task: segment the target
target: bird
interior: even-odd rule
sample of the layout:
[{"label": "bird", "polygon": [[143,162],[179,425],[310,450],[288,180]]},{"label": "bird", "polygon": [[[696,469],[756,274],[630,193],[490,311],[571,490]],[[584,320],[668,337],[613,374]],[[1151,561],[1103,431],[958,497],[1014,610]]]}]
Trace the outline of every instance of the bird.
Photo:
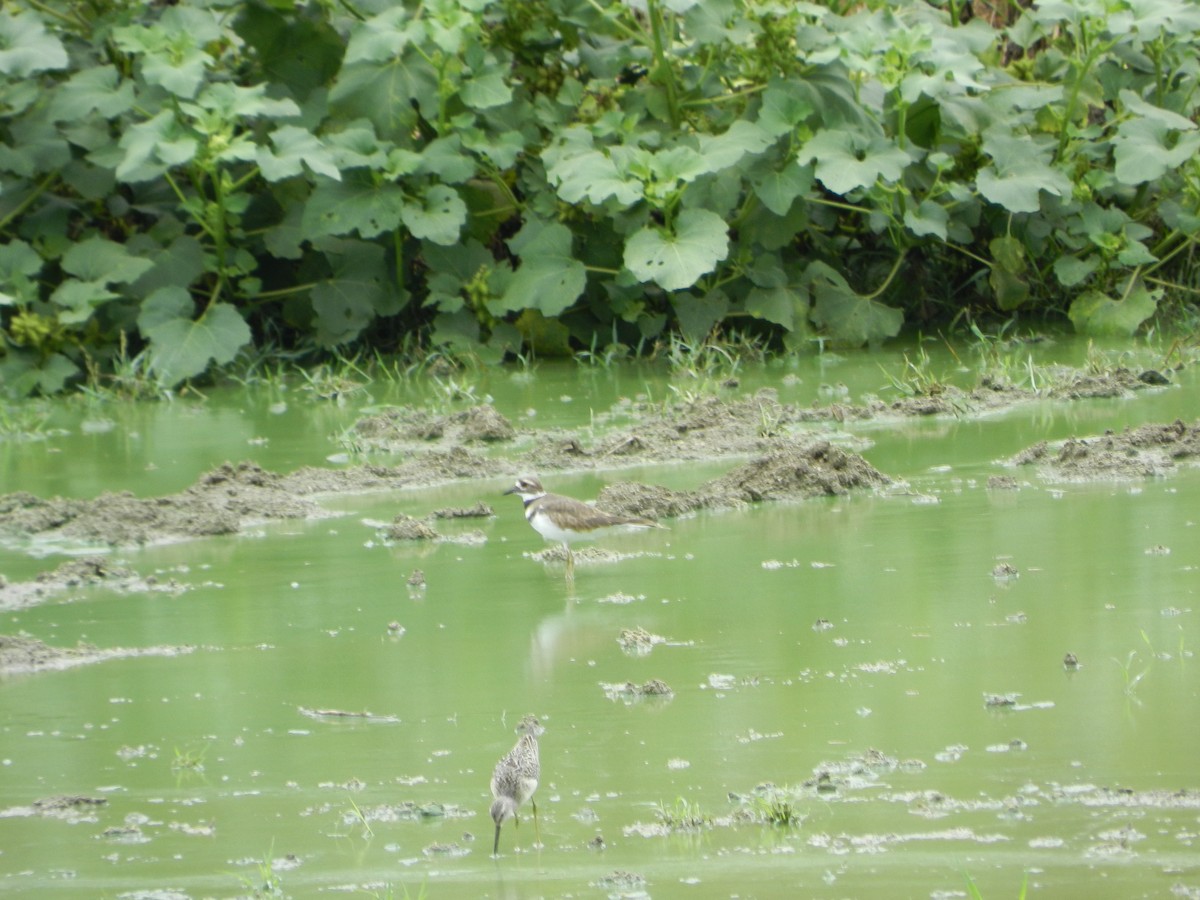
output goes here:
[{"label": "bird", "polygon": [[540,844],[536,806],[533,795],[538,786],[540,775],[539,747],[537,739],[545,730],[534,715],[525,715],[515,730],[520,736],[513,747],[496,765],[491,778],[490,789],[493,796],[490,812],[495,825],[493,856],[497,856],[502,824],[510,818],[519,825],[518,809],[527,800],[531,801],[535,831],[535,843]]},{"label": "bird", "polygon": [[609,514],[574,498],[547,492],[536,476],[521,476],[503,495],[516,494],[523,500],[525,517],[531,526],[546,540],[561,542],[566,552],[568,578],[573,574],[574,559],[570,546],[572,542],[594,538],[601,532],[617,526],[627,526],[643,528],[662,528],[661,524],[645,518]]}]

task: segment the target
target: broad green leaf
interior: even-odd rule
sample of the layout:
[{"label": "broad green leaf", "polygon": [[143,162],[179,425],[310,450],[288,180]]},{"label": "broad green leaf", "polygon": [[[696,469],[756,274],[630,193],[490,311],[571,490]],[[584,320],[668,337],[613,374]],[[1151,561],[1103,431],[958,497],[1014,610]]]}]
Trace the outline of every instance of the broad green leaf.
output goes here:
[{"label": "broad green leaf", "polygon": [[582,293],[586,285],[586,271],[583,263],[573,257],[571,250],[572,236],[570,230],[560,223],[547,224],[531,219],[509,242],[510,249],[521,259],[503,295],[494,305],[495,310],[507,312],[533,308],[548,316],[556,316],[571,306]]},{"label": "broad green leaf", "polygon": [[124,246],[100,237],[93,237],[71,247],[61,260],[63,269],[81,280],[94,281],[105,284],[132,282],[151,269],[155,263],[151,260],[131,255]]},{"label": "broad green leaf", "polygon": [[1083,334],[1127,336],[1132,335],[1142,323],[1155,314],[1162,291],[1148,291],[1140,280],[1136,280],[1123,297],[1115,300],[1098,290],[1087,291],[1072,302],[1068,314],[1076,330]]},{"label": "broad green leaf", "polygon": [[[393,148],[390,142],[380,141],[376,136],[373,127],[369,121],[363,120],[346,126],[339,131],[323,136],[324,142],[330,151],[333,162],[341,170],[360,168],[367,168],[381,170],[387,166],[388,154]],[[415,170],[415,164],[402,174],[408,174]],[[414,160],[418,157],[406,150]]]},{"label": "broad green leaf", "polygon": [[1128,239],[1128,235],[1125,245],[1117,254],[1117,260],[1126,267],[1150,266],[1160,261],[1142,242]]},{"label": "broad green leaf", "polygon": [[904,215],[904,222],[907,228],[915,235],[919,237],[936,237],[944,241],[948,237],[947,226],[949,215],[945,207],[931,200],[925,199],[915,208],[909,208]]},{"label": "broad green leaf", "polygon": [[[470,281],[480,269],[497,265],[492,253],[477,240],[469,239],[460,244],[448,246],[433,244],[423,244],[420,253],[421,257],[432,272],[449,275],[460,284]],[[517,239],[528,231],[531,236],[533,232],[528,223],[516,236],[508,242],[512,252],[519,255],[524,252],[524,244]]]},{"label": "broad green leaf", "polygon": [[316,136],[306,129],[286,124],[273,131],[270,136],[274,151],[262,146],[258,148],[257,161],[267,181],[275,182],[299,175],[304,167],[315,173],[338,181],[342,176],[334,160],[334,154]]},{"label": "broad green leaf", "polygon": [[444,184],[458,184],[466,181],[475,175],[476,165],[470,155],[462,152],[461,141],[456,134],[445,138],[437,138],[421,150],[419,170],[437,176]]},{"label": "broad green leaf", "polygon": [[419,201],[405,203],[401,211],[401,219],[414,237],[431,241],[437,244],[450,245],[457,242],[466,219],[467,207],[453,188],[441,184],[430,187]]},{"label": "broad green leaf", "polygon": [[595,205],[601,205],[611,197],[623,206],[631,206],[643,197],[643,183],[626,172],[619,170],[614,160],[603,152],[592,147],[592,137],[584,128],[569,128],[543,151],[542,160],[546,168],[547,177],[556,188],[559,197],[568,203],[578,203],[585,199]]},{"label": "broad green leaf", "polygon": [[500,169],[507,169],[513,167],[520,155],[527,150],[527,139],[520,131],[511,130],[496,134],[479,129],[470,129],[462,134],[463,146],[475,153],[488,158]]},{"label": "broad green leaf", "polygon": [[301,111],[298,105],[289,98],[276,99],[267,96],[267,84],[263,83],[249,87],[244,87],[225,82],[220,82],[206,86],[194,103],[180,103],[181,108],[198,118],[203,110],[218,113],[221,119],[228,122],[251,118],[286,118],[299,116]]},{"label": "broad green leaf", "polygon": [[669,149],[654,153],[650,158],[650,180],[657,186],[662,186],[667,190],[673,189],[676,184],[693,182],[703,174],[717,170],[724,166],[714,166],[712,162],[694,149],[686,146],[676,146]]},{"label": "broad green leaf", "polygon": [[175,285],[164,287],[154,291],[146,297],[141,306],[137,321],[138,329],[143,335],[147,335],[156,328],[180,319],[191,321],[195,314],[195,303],[191,295],[184,287]]},{"label": "broad green leaf", "polygon": [[911,160],[908,154],[892,141],[882,136],[869,137],[857,131],[824,129],[803,145],[797,155],[797,161],[802,164],[814,161],[816,178],[829,190],[835,194],[844,195],[856,189],[870,187],[880,180],[889,183],[898,181]]},{"label": "broad green leaf", "polygon": [[567,327],[556,318],[548,318],[536,309],[526,309],[517,319],[515,325],[520,335],[539,358],[567,357],[571,355],[570,333]]},{"label": "broad green leaf", "polygon": [[789,274],[784,268],[780,255],[773,253],[761,253],[744,269],[744,274],[756,287],[765,288],[778,288],[787,286],[789,282]]},{"label": "broad green leaf", "polygon": [[1139,125],[1139,120],[1152,122],[1165,128],[1175,131],[1191,131],[1197,128],[1196,124],[1186,117],[1148,102],[1129,89],[1122,89],[1119,94],[1120,102],[1125,109],[1136,117],[1123,120],[1122,127],[1128,124]]},{"label": "broad green leaf", "polygon": [[984,135],[983,149],[992,159],[992,164],[980,170],[976,177],[976,185],[980,193],[989,201],[1013,213],[1036,213],[1040,208],[1040,192],[1044,191],[1055,196],[1070,197],[1073,186],[1065,174],[1048,164],[1052,146],[1038,142],[1028,135],[1015,133],[1002,126],[992,126]]},{"label": "broad green leaf", "polygon": [[11,349],[0,358],[0,383],[8,395],[21,397],[37,394],[49,395],[61,392],[67,381],[79,373],[78,366],[61,353],[54,353],[43,359],[40,354]]},{"label": "broad green leaf", "polygon": [[220,30],[216,29],[211,16],[193,8],[170,7],[159,22],[150,26],[137,24],[115,27],[111,37],[120,49],[140,57],[142,75],[147,83],[159,86],[183,100],[193,98],[205,80],[206,68],[215,61],[202,47],[205,42],[220,39]]},{"label": "broad green leaf", "polygon": [[40,72],[67,68],[69,62],[67,53],[59,39],[47,31],[42,21],[31,13],[13,15],[6,11],[0,11],[0,73],[17,78],[25,78]]},{"label": "broad green leaf", "polygon": [[763,152],[773,144],[776,138],[761,126],[739,118],[722,134],[714,136],[700,134],[699,139],[699,151],[703,160],[704,171],[717,172],[736,164],[746,155],[755,155]]},{"label": "broad green leaf", "polygon": [[115,67],[106,65],[89,68],[78,72],[53,92],[46,112],[52,121],[78,122],[94,112],[105,118],[114,118],[131,109],[135,101],[133,81],[121,79]]},{"label": "broad green leaf", "polygon": [[[151,368],[170,386],[203,373],[211,363],[226,364],[232,361],[239,350],[252,340],[251,330],[236,308],[229,304],[219,302],[211,304],[195,321],[187,317],[167,318],[145,331],[151,343]],[[144,302],[148,305],[160,292],[156,292]],[[177,292],[180,288],[170,287],[162,291]]]},{"label": "broad green leaf", "polygon": [[439,272],[428,279],[426,283],[428,293],[423,305],[448,313],[457,311],[465,306],[465,299],[463,295],[464,281],[446,272]]},{"label": "broad green leaf", "polygon": [[464,103],[472,109],[485,109],[504,105],[512,100],[512,89],[506,82],[504,77],[498,72],[489,72],[477,77],[471,78],[465,82],[461,90],[461,96]]},{"label": "broad green leaf", "polygon": [[17,277],[31,277],[36,275],[41,271],[43,264],[41,256],[25,241],[18,239],[14,239],[0,246],[0,285],[8,282]]},{"label": "broad green leaf", "polygon": [[[375,125],[376,133],[382,138],[399,142],[408,138],[419,123],[418,109],[436,111],[438,103],[438,84],[436,75],[429,66],[406,55],[389,58],[387,62],[347,64],[339,72],[329,95],[330,106],[341,119],[352,120],[367,118]],[[409,13],[402,7],[397,7],[404,16]]]},{"label": "broad green leaf", "polygon": [[631,236],[626,243],[624,254],[624,264],[641,282],[653,281],[665,290],[672,291],[691,287],[703,275],[714,270],[728,254],[728,229],[726,223],[714,213],[701,209],[684,209],[676,218],[673,231],[650,227],[643,228]]},{"label": "broad green leaf", "polygon": [[730,308],[729,300],[721,290],[717,289],[700,296],[687,292],[677,292],[671,296],[671,303],[683,335],[690,340],[703,340],[726,315]]},{"label": "broad green leaf", "polygon": [[[46,118],[39,116],[27,116],[5,123],[7,133],[0,140],[0,172],[12,173],[31,179],[41,173],[57,172],[71,161],[71,149],[59,130]],[[6,191],[11,189],[9,184],[4,184],[0,189]],[[0,110],[4,103],[0,99]],[[0,112],[0,122],[4,121]]]},{"label": "broad green leaf", "polygon": [[371,238],[384,232],[391,232],[399,226],[405,201],[403,192],[397,184],[386,183],[377,186],[369,179],[355,179],[344,182],[320,181],[305,204],[301,227],[309,238],[321,235],[347,235],[356,231],[362,238]]},{"label": "broad green leaf", "polygon": [[1066,287],[1074,287],[1086,280],[1099,266],[1099,260],[1094,256],[1089,256],[1082,259],[1076,256],[1066,255],[1057,258],[1053,265],[1053,269],[1060,284]]},{"label": "broad green leaf", "polygon": [[816,298],[811,317],[816,325],[824,328],[829,338],[839,344],[858,346],[896,336],[903,322],[903,312],[855,292],[838,272],[825,264],[817,262],[809,265],[804,274],[804,280]]},{"label": "broad green leaf", "polygon": [[992,240],[989,245],[992,261],[990,268],[989,282],[994,292],[998,308],[1008,311],[1016,309],[1028,299],[1030,292],[1026,277],[1027,263],[1024,247],[1018,239],[1010,236],[1003,236]]},{"label": "broad green leaf", "polygon": [[212,58],[199,47],[190,47],[185,50],[168,55],[148,54],[142,60],[142,75],[148,83],[159,85],[183,100],[193,98],[204,81],[207,67],[213,63]]},{"label": "broad green leaf", "polygon": [[282,4],[273,9],[262,3],[237,3],[238,12],[232,24],[233,29],[254,52],[259,70],[270,74],[271,81],[287,87],[291,95],[303,103],[316,88],[328,84],[340,67],[346,43],[326,19],[297,15],[294,6]]},{"label": "broad green leaf", "polygon": [[324,346],[331,347],[340,345],[354,339],[375,317],[395,314],[401,307],[401,299],[396,293],[387,267],[383,248],[377,244],[363,241],[327,239],[318,243],[331,265],[332,275],[312,290],[312,304],[317,316],[317,340]]},{"label": "broad green leaf", "polygon": [[1112,140],[1115,176],[1122,184],[1137,185],[1159,180],[1169,171],[1176,169],[1193,160],[1200,150],[1200,133],[1178,134],[1163,123],[1148,119],[1134,119],[1123,122]]},{"label": "broad green leaf", "polygon": [[116,175],[119,180],[131,183],[149,181],[160,177],[171,168],[191,161],[195,156],[197,149],[197,140],[179,125],[171,109],[164,109],[152,119],[128,127],[123,134],[119,144],[124,156],[116,167]]},{"label": "broad green leaf", "polygon": [[161,288],[171,286],[186,288],[205,273],[205,248],[195,236],[188,234],[181,234],[165,247],[160,246],[157,240],[147,234],[130,239],[130,247],[153,262],[153,268],[132,283],[129,292],[132,296],[144,298]]},{"label": "broad green leaf", "polygon": [[347,43],[343,65],[352,65],[360,63],[384,63],[397,57],[410,42],[424,35],[424,24],[413,16],[408,9],[401,5],[397,5],[355,26]]},{"label": "broad green leaf", "polygon": [[356,338],[375,316],[374,307],[369,297],[354,289],[354,285],[343,280],[333,280],[318,285],[312,289],[312,304],[318,318],[318,339],[323,346],[334,347],[345,344]]},{"label": "broad green leaf", "polygon": [[745,302],[746,312],[752,316],[778,325],[790,332],[806,329],[809,306],[807,295],[788,286],[769,287],[754,287],[747,295]]},{"label": "broad green leaf", "polygon": [[815,110],[813,104],[803,95],[796,91],[792,83],[776,81],[770,84],[764,94],[758,117],[758,124],[767,134],[778,137],[790,132],[798,125],[812,115]]},{"label": "broad green leaf", "polygon": [[51,302],[58,308],[57,319],[64,324],[75,325],[85,323],[92,315],[95,308],[119,296],[107,288],[104,280],[83,281],[75,279],[65,279],[55,290],[51,296]]},{"label": "broad green leaf", "polygon": [[470,310],[460,309],[450,313],[439,313],[434,319],[430,337],[431,344],[436,347],[443,346],[461,347],[473,349],[479,346],[480,332],[478,320]]},{"label": "broad green leaf", "polygon": [[788,161],[780,171],[771,171],[753,181],[755,194],[768,209],[777,216],[785,216],[796,199],[810,191],[814,176],[814,169],[811,164],[801,165],[793,161]]}]

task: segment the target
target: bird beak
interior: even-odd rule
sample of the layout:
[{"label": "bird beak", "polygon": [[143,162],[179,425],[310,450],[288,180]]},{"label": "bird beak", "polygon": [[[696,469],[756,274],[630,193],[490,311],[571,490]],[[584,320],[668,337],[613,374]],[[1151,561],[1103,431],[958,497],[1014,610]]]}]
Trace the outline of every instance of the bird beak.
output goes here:
[{"label": "bird beak", "polygon": [[493,852],[493,856],[498,856],[498,846],[500,837],[501,827],[500,823],[497,823],[495,829],[495,835]]},{"label": "bird beak", "polygon": [[515,485],[502,493],[502,495],[507,495],[517,493],[518,487]]}]

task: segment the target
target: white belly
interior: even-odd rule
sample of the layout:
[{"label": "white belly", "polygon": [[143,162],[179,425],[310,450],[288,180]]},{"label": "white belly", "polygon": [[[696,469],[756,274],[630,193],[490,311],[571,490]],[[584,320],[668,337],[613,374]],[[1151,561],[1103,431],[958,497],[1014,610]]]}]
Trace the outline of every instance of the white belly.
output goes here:
[{"label": "white belly", "polygon": [[556,526],[549,516],[539,510],[535,510],[528,518],[531,526],[546,540],[566,543],[570,543],[582,540],[589,540],[595,538],[603,529],[581,532],[567,531]]}]

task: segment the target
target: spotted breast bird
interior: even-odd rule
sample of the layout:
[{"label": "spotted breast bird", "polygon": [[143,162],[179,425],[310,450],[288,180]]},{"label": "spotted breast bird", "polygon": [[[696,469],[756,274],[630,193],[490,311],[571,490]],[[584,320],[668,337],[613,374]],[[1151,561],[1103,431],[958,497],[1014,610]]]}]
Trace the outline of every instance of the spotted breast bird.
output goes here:
[{"label": "spotted breast bird", "polygon": [[535,843],[540,843],[537,820],[536,803],[533,799],[540,777],[540,766],[538,738],[545,730],[534,715],[525,715],[515,729],[520,736],[512,749],[497,762],[489,785],[494,799],[489,812],[495,823],[493,856],[497,855],[502,824],[510,818],[519,825],[518,809],[528,799],[532,804],[535,832]]},{"label": "spotted breast bird", "polygon": [[623,526],[642,528],[662,528],[659,523],[644,518],[609,514],[574,498],[546,492],[537,476],[522,476],[504,494],[517,494],[523,500],[525,517],[531,526],[546,540],[561,542],[566,552],[568,577],[572,577],[574,560],[570,545],[574,542],[591,539],[610,529]]}]

